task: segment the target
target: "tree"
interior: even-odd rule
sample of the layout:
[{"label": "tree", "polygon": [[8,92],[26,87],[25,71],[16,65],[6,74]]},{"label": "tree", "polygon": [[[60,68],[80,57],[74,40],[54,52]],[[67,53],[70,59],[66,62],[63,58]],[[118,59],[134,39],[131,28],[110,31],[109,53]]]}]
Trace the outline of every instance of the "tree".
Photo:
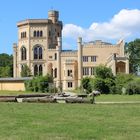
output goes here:
[{"label": "tree", "polygon": [[86,90],[86,93],[90,93],[92,90],[91,81],[92,79],[90,77],[86,77],[81,80],[81,84],[82,88]]},{"label": "tree", "polygon": [[24,65],[23,66],[21,73],[21,77],[30,77],[31,75],[31,71],[27,65],[26,64]]},{"label": "tree", "polygon": [[115,86],[115,77],[113,75],[111,68],[109,68],[103,65],[99,65],[101,66],[96,67],[96,72],[95,77],[93,83],[93,88],[96,90],[101,91],[99,92],[107,94],[112,92],[112,87]]},{"label": "tree", "polygon": [[0,77],[12,77],[13,75],[13,56],[11,55],[5,54],[7,53],[3,53],[1,54],[0,55]]},{"label": "tree", "polygon": [[100,65],[97,67],[96,68],[95,76],[103,79],[109,78],[113,78],[114,77],[112,72],[111,68],[109,68],[103,65]]},{"label": "tree", "polygon": [[135,40],[128,43],[127,42],[125,46],[126,50],[126,53],[130,54],[129,55],[130,70],[131,73],[137,73],[138,66],[139,68],[140,66],[140,39],[137,39]]}]

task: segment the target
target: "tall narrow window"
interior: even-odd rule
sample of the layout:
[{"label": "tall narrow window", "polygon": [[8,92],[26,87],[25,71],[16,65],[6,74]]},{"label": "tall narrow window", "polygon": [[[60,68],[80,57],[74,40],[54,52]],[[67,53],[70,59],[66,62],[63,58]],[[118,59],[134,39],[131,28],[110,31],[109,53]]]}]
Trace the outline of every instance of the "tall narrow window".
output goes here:
[{"label": "tall narrow window", "polygon": [[26,60],[26,49],[27,48],[23,47],[21,49],[21,60]]},{"label": "tall narrow window", "polygon": [[38,74],[38,66],[36,64],[34,67],[34,76],[37,76]]},{"label": "tall narrow window", "polygon": [[40,34],[38,30],[37,32],[37,37],[39,37],[39,33]]},{"label": "tall narrow window", "polygon": [[34,37],[38,36],[37,35],[36,31],[34,31]]},{"label": "tall narrow window", "polygon": [[57,78],[57,68],[55,68],[54,71],[54,78]]},{"label": "tall narrow window", "polygon": [[39,49],[39,59],[42,59],[42,48],[41,47],[37,48]]},{"label": "tall narrow window", "polygon": [[42,75],[43,70],[42,65],[39,65],[39,73],[38,71],[39,75]]},{"label": "tall narrow window", "polygon": [[55,60],[57,60],[57,53],[55,53]]},{"label": "tall narrow window", "polygon": [[95,67],[91,67],[91,75],[94,75],[95,73]]},{"label": "tall narrow window", "polygon": [[43,32],[41,30],[40,32],[40,37],[44,36],[43,35]]},{"label": "tall narrow window", "polygon": [[26,32],[24,32],[24,38],[26,38]]},{"label": "tall narrow window", "polygon": [[36,46],[34,49],[34,59],[37,59],[38,57],[38,48]]}]

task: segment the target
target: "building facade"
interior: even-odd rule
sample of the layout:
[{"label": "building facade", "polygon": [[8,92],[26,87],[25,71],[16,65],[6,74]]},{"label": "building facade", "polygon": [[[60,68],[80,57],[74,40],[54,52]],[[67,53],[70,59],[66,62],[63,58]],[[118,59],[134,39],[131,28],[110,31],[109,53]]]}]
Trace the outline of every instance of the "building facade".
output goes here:
[{"label": "building facade", "polygon": [[111,68],[115,76],[118,72],[129,73],[129,62],[128,58],[124,53],[124,41],[122,40],[117,43],[118,44],[113,45],[109,43],[103,42],[100,40],[92,41],[94,42],[84,43],[82,42],[82,38],[78,38],[77,43],[77,51],[67,50],[62,50],[62,30],[63,26],[62,21],[59,21],[59,11],[48,11],[48,19],[30,19],[22,21],[17,23],[18,31],[18,43],[13,44],[14,55],[13,53],[14,59],[14,77],[21,77],[21,71],[26,64],[30,69],[33,76],[51,74],[57,87],[61,86],[65,90],[74,89],[80,86],[80,82],[83,77],[88,76],[94,76],[95,68],[101,64],[103,64]]}]

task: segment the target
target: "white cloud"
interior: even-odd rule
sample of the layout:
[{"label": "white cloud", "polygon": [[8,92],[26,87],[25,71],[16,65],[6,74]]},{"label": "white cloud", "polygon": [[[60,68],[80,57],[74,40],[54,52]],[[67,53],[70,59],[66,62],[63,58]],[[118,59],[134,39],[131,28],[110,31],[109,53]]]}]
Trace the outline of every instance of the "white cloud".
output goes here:
[{"label": "white cloud", "polygon": [[140,10],[136,9],[131,10],[125,9],[124,9],[120,11],[120,12],[113,16],[111,20],[106,22],[101,23],[97,23],[93,22],[90,26],[89,28],[85,29],[79,26],[72,24],[68,24],[64,25],[63,32],[63,37],[66,38],[70,38],[75,39],[79,37],[80,35],[86,41],[91,41],[97,39],[105,39],[109,40],[113,39],[117,40],[121,38],[125,38],[125,39],[131,36],[134,36],[140,32]]}]

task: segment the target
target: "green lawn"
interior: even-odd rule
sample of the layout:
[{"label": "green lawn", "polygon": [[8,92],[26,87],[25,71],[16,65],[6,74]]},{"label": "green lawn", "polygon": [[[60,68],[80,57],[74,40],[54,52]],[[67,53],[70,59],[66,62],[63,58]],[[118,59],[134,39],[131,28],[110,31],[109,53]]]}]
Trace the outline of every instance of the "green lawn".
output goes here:
[{"label": "green lawn", "polygon": [[122,101],[120,102],[125,101],[123,102],[132,101],[140,101],[140,95],[119,95],[113,94],[115,95],[110,94],[108,95],[102,95],[95,97],[95,98],[98,103],[98,101],[101,102],[114,102],[112,101],[117,102]]},{"label": "green lawn", "polygon": [[21,104],[15,103],[0,103],[0,140],[139,140],[140,136],[140,105],[138,104],[104,105],[80,104],[43,104],[19,103]]},{"label": "green lawn", "polygon": [[24,91],[1,91],[0,89],[0,96],[5,95],[13,95],[26,94],[32,94],[34,92]]}]

